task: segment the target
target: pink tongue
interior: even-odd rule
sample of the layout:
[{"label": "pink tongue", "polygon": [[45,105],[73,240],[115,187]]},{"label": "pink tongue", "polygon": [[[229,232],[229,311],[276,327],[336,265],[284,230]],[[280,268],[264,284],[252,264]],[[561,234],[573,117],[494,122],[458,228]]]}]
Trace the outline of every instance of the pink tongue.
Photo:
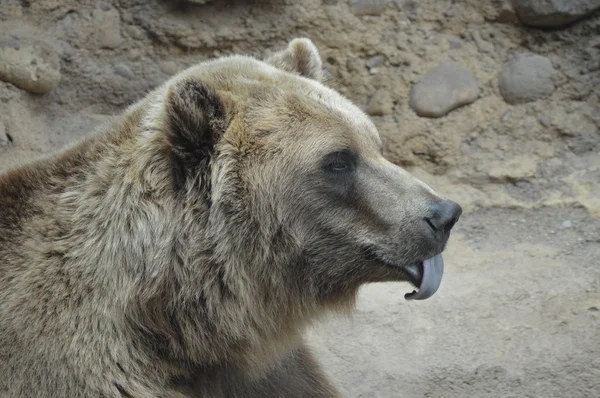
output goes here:
[{"label": "pink tongue", "polygon": [[431,258],[427,259],[423,262],[423,275],[419,290],[405,295],[405,299],[410,300],[423,300],[432,296],[439,288],[443,274],[444,266],[444,262],[441,254],[440,254]]}]

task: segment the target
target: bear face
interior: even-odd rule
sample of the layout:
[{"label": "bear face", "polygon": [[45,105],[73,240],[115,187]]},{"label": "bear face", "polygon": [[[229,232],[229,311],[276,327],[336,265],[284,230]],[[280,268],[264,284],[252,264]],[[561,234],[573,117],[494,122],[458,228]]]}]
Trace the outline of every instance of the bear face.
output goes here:
[{"label": "bear face", "polygon": [[283,51],[262,62],[252,58],[235,56],[199,65],[176,77],[165,86],[167,100],[153,105],[157,110],[150,123],[166,133],[172,152],[173,179],[186,195],[204,195],[198,201],[209,203],[207,229],[215,232],[214,256],[247,272],[249,280],[265,282],[259,286],[282,301],[293,292],[294,300],[308,307],[335,304],[352,304],[359,286],[365,283],[383,281],[408,281],[423,290],[413,298],[427,298],[438,289],[443,265],[440,255],[461,212],[459,205],[441,198],[429,187],[383,157],[381,140],[373,123],[362,111],[338,93],[322,84],[321,60],[314,45],[307,39],[296,39]]}]

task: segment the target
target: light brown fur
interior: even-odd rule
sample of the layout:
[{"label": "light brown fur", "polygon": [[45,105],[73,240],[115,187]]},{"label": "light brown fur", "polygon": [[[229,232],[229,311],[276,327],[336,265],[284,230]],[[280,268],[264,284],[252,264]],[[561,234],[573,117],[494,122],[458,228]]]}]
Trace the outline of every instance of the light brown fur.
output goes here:
[{"label": "light brown fur", "polygon": [[[429,202],[438,198],[428,187],[382,157],[376,128],[363,113],[338,94],[320,84],[321,62],[315,47],[307,40],[294,40],[287,49],[265,62],[238,56],[200,64],[176,76],[127,110],[110,128],[50,158],[40,160],[0,176],[0,397],[110,397],[247,396],[332,397],[337,395],[302,342],[302,330],[326,310],[350,310],[361,283],[407,279],[402,267],[441,251],[445,242],[428,242],[420,222]],[[322,171],[322,158],[344,146],[361,157],[351,183]],[[398,268],[382,266],[380,258],[394,261]]]}]

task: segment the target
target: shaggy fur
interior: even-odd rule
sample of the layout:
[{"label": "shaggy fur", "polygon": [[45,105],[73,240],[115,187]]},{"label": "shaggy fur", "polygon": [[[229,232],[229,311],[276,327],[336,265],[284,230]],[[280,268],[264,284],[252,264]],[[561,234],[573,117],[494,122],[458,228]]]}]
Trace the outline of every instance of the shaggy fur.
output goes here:
[{"label": "shaggy fur", "polygon": [[326,311],[351,309],[359,286],[369,282],[410,279],[402,268],[442,251],[446,239],[432,239],[422,221],[430,202],[439,199],[428,187],[382,157],[380,139],[371,121],[358,109],[334,91],[320,84],[321,62],[313,43],[301,38],[266,62],[239,55],[203,63],[179,74],[126,111],[111,127],[57,155],[0,175],[0,397],[266,397],[333,397],[337,395],[302,342],[302,330]]}]

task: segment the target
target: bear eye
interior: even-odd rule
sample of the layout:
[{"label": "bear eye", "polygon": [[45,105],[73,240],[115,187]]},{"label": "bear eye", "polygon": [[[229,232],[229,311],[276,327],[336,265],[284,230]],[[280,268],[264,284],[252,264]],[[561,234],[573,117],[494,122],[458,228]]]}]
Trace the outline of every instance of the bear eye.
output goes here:
[{"label": "bear eye", "polygon": [[331,153],[326,156],[324,162],[324,166],[327,171],[336,173],[347,172],[354,170],[356,166],[355,158],[351,152],[345,150]]}]

